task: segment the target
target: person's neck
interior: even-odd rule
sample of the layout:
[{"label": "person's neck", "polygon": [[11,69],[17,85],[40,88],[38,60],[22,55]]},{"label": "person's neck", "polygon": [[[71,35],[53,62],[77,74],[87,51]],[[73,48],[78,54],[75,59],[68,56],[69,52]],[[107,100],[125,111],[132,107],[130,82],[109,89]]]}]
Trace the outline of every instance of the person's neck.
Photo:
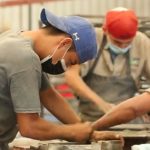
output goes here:
[{"label": "person's neck", "polygon": [[21,32],[21,36],[25,37],[23,38],[31,39],[33,42],[33,47],[34,49],[34,44],[37,38],[37,36],[35,32],[37,31],[23,31],[25,32]]},{"label": "person's neck", "polygon": [[40,57],[40,47],[42,46],[40,46],[43,42],[43,35],[40,30],[37,30],[33,31],[25,31],[20,34],[25,38],[31,39],[33,42],[33,49]]},{"label": "person's neck", "polygon": [[25,38],[29,38],[34,39],[35,38],[35,34],[33,33],[36,31],[24,31],[20,33],[22,34],[21,35],[25,37]]}]

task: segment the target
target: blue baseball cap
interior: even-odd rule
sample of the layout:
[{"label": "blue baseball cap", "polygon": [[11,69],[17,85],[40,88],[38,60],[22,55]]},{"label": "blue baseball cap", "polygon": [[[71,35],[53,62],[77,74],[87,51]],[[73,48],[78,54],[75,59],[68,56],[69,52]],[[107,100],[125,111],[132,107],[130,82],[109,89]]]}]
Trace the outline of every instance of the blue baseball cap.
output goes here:
[{"label": "blue baseball cap", "polygon": [[73,40],[78,57],[79,55],[80,63],[84,63],[85,61],[90,60],[96,57],[97,52],[97,48],[96,35],[95,30],[91,23],[87,20],[81,17],[77,16],[59,17],[53,14],[44,8],[41,12],[41,20],[43,24],[47,25],[51,25],[56,28],[70,35]]}]

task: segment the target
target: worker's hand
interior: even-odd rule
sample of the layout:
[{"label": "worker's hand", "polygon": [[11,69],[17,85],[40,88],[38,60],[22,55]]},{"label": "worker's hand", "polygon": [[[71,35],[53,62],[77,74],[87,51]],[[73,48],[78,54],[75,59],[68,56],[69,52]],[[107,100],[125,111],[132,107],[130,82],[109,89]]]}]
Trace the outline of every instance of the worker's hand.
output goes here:
[{"label": "worker's hand", "polygon": [[92,134],[93,130],[91,126],[91,123],[87,122],[83,123],[79,123],[72,125],[72,131],[70,133],[71,139],[68,141],[75,141],[80,143],[84,143],[88,140],[89,140],[90,135]]},{"label": "worker's hand", "polygon": [[107,103],[104,104],[99,106],[99,109],[103,111],[105,113],[109,112],[111,109],[115,107],[115,105],[110,103],[105,102]]},{"label": "worker's hand", "polygon": [[111,131],[95,131],[91,134],[90,141],[93,141],[97,142],[95,141],[106,140],[121,140],[122,145],[124,145],[124,141],[122,136]]}]

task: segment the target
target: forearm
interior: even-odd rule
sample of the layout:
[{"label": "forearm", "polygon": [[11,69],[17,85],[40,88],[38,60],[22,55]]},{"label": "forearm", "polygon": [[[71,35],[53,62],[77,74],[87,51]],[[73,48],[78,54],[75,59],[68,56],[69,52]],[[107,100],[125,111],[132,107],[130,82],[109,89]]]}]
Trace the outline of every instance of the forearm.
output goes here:
[{"label": "forearm", "polygon": [[[43,92],[41,95],[41,101],[44,106],[54,115],[61,121],[64,123],[70,124],[79,122],[81,121],[79,117],[75,112],[64,99],[61,95],[54,90],[48,90],[50,91]],[[48,94],[48,96],[44,96],[46,95]]]},{"label": "forearm", "polygon": [[[108,106],[105,106],[109,103],[106,102],[98,95],[90,88],[89,88],[79,75],[71,74],[68,73],[65,77],[66,80],[69,86],[74,90],[77,95],[86,99],[87,100],[91,101],[97,105],[98,105],[101,110],[105,112],[106,109],[104,109]],[[75,80],[72,80],[73,79]]]},{"label": "forearm", "polygon": [[[47,140],[58,139],[71,140],[72,136],[71,134],[73,129],[71,126],[67,125],[63,125],[55,124],[51,122],[41,119],[43,118],[37,117],[37,114],[30,114],[31,118],[31,122],[29,119],[20,119],[23,120],[23,121],[19,122],[18,121],[19,126],[19,130],[22,136],[34,139],[41,140]],[[25,118],[23,113],[21,116]],[[23,122],[24,120],[25,120],[27,121]],[[34,120],[33,118],[34,116]],[[18,119],[19,121],[19,118]]]},{"label": "forearm", "polygon": [[135,97],[134,97],[123,102],[110,111],[110,112],[105,115],[100,119],[93,123],[93,127],[96,129],[101,129],[116,125],[123,123],[125,123],[135,118],[144,114],[149,111],[150,111],[150,105],[148,105],[150,100],[150,94],[146,93],[143,94]]},{"label": "forearm", "polygon": [[111,111],[106,114],[101,118],[93,123],[93,128],[97,130],[103,130],[107,128],[112,126],[117,125],[124,123],[126,123],[131,120],[135,118],[136,118],[137,115],[135,113],[132,109],[121,108],[116,106],[116,109],[112,109],[112,111]]},{"label": "forearm", "polygon": [[69,141],[84,142],[89,139],[89,137],[93,130],[91,126],[91,123],[85,122],[87,123],[79,123],[67,125],[57,124],[52,123],[45,120],[39,117],[38,113],[17,113],[17,121],[19,130],[22,136],[39,140],[48,140],[57,139],[61,139]]}]

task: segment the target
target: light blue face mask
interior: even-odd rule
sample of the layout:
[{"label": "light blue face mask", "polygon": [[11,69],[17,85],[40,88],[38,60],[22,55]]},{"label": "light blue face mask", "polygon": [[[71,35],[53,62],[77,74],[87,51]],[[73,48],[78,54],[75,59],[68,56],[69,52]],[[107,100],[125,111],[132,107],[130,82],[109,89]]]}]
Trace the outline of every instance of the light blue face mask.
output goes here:
[{"label": "light blue face mask", "polygon": [[120,47],[113,45],[115,44],[110,43],[109,46],[109,47],[114,53],[118,55],[119,54],[125,54],[127,52],[129,52],[127,51],[131,48],[131,44],[124,48],[120,48]]}]

